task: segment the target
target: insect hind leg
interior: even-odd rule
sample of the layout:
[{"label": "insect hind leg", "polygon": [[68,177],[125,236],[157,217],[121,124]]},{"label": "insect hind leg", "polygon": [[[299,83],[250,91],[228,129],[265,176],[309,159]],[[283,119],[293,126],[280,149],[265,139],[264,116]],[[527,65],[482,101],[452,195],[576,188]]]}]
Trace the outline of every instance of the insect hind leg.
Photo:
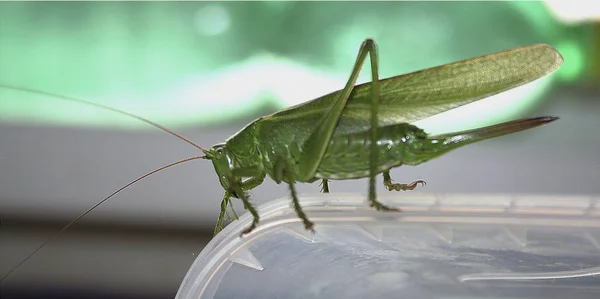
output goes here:
[{"label": "insect hind leg", "polygon": [[371,65],[371,69],[372,81],[370,85],[371,89],[371,96],[372,100],[371,107],[371,118],[370,139],[371,143],[370,150],[369,184],[368,191],[368,199],[370,203],[370,206],[380,211],[401,211],[398,209],[389,207],[383,204],[376,199],[376,190],[375,186],[376,174],[376,168],[378,157],[377,141],[379,140],[379,134],[381,131],[379,127],[378,115],[380,92],[380,86],[378,70],[378,60],[377,47],[372,39],[367,39],[363,44],[364,48],[369,54],[369,58]]}]

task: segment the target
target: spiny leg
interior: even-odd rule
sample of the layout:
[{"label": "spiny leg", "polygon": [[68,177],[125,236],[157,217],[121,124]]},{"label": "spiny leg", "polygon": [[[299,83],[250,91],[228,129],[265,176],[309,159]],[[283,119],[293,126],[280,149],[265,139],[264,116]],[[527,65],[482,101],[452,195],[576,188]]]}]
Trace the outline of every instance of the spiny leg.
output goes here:
[{"label": "spiny leg", "polygon": [[321,187],[322,185],[321,192],[324,193],[329,193],[329,191],[328,180],[326,179],[322,179],[322,182]]},{"label": "spiny leg", "polygon": [[[241,189],[244,191],[253,189],[263,183],[265,176],[266,178],[266,174],[265,172],[261,172],[255,169],[252,171],[244,171],[249,175],[251,175],[251,177],[241,182]],[[230,202],[230,208],[236,220],[239,219],[239,218],[235,210],[231,201]],[[238,172],[235,168],[232,172],[232,173],[236,173]]]},{"label": "spiny leg", "polygon": [[[226,213],[229,221],[231,218],[227,209],[229,205],[231,209],[237,220],[239,218],[237,214],[233,208],[233,205],[231,201],[232,193],[226,191],[223,199],[221,203],[221,209],[214,231],[214,235],[217,235],[223,228],[223,221]],[[245,208],[249,210],[251,212],[255,219],[254,218],[253,224],[255,227],[255,223],[258,223],[258,219],[256,219],[256,215],[249,209],[246,206],[246,204],[244,204]],[[251,209],[255,209],[252,207],[251,205]],[[243,199],[242,197],[242,201],[244,201]]]},{"label": "spiny leg", "polygon": [[250,201],[246,191],[252,189],[261,184],[264,180],[266,173],[259,170],[255,168],[241,168],[232,170],[232,174],[242,176],[249,176],[251,177],[240,183],[238,180],[232,179],[230,183],[230,187],[234,190],[237,197],[241,199],[243,203],[245,209],[249,211],[253,217],[253,220],[250,226],[242,232],[240,236],[247,234],[254,230],[258,224],[260,219],[257,211]]},{"label": "spiny leg", "polygon": [[289,188],[292,198],[293,206],[294,204],[294,209],[300,219],[302,220],[306,230],[311,230],[314,234],[314,223],[309,220],[303,210],[299,202],[295,188],[295,187],[294,183],[289,183]]},{"label": "spiny leg", "polygon": [[234,216],[234,217],[237,221],[239,218],[239,217],[234,208],[232,201],[229,201],[229,207]]},{"label": "spiny leg", "polygon": [[383,171],[384,183],[385,187],[390,191],[405,191],[414,190],[418,184],[421,184],[422,186],[426,185],[426,182],[422,180],[418,180],[410,183],[408,184],[403,184],[395,183],[397,184],[392,183],[392,180],[389,171],[385,171],[384,173]]},{"label": "spiny leg", "polygon": [[274,175],[273,177],[275,182],[279,184],[283,181],[288,183],[293,203],[294,209],[298,216],[303,222],[306,229],[314,232],[313,228],[314,224],[308,219],[301,206],[298,199],[296,190],[294,185],[295,181],[294,173],[290,164],[286,162],[285,158],[279,157],[274,164]]},{"label": "spiny leg", "polygon": [[260,218],[258,212],[249,200],[249,198],[245,191],[241,189],[239,185],[236,185],[238,184],[232,186],[238,196],[242,201],[245,209],[249,211],[253,217],[252,224],[239,235],[242,236],[249,233],[253,230],[255,229],[259,222]]},{"label": "spiny leg", "polygon": [[223,228],[223,222],[229,200],[231,198],[231,194],[229,192],[225,192],[223,199],[221,203],[221,208],[220,212],[214,231],[214,235],[217,235]]},{"label": "spiny leg", "polygon": [[[223,199],[221,203],[221,210],[215,229],[215,235],[222,230],[222,225],[224,217],[227,212],[229,218],[230,217],[227,209],[228,205],[237,220],[239,218],[234,209],[233,204],[230,199],[234,195],[240,198],[244,204],[244,208],[250,212],[254,218],[251,227],[245,230],[242,235],[250,232],[255,228],[259,221],[258,214],[255,208],[251,204],[245,191],[250,190],[261,184],[266,176],[266,173],[260,171],[255,169],[245,169],[233,169],[229,178],[229,182],[231,190],[226,191]],[[249,176],[251,177],[239,183],[239,176]]]}]

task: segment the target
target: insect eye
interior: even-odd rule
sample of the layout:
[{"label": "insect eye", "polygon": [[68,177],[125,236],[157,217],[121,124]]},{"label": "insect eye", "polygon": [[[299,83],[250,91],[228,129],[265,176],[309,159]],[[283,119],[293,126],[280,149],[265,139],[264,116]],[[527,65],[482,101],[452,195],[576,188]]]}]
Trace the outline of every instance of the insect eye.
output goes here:
[{"label": "insect eye", "polygon": [[222,155],[223,153],[223,149],[222,148],[218,148],[220,149],[216,149],[218,150],[216,151],[218,155]]}]

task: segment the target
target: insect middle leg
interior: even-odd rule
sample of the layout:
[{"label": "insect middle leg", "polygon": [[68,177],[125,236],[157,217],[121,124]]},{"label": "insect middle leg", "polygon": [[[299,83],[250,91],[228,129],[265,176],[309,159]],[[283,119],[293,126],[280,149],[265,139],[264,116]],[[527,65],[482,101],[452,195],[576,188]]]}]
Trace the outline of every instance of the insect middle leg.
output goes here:
[{"label": "insect middle leg", "polygon": [[[263,172],[257,171],[253,169],[234,169],[230,178],[230,187],[231,191],[226,191],[223,199],[221,203],[221,210],[214,233],[215,235],[222,230],[222,224],[228,204],[231,204],[231,199],[234,195],[242,200],[245,209],[251,213],[253,217],[253,221],[250,227],[245,230],[242,235],[250,232],[255,228],[259,221],[259,215],[255,208],[250,201],[246,191],[250,190],[260,185],[264,181],[266,174]],[[234,175],[250,176],[250,178],[240,182],[240,177]],[[237,220],[237,215],[233,209],[233,205],[230,206]]]},{"label": "insect middle leg", "polygon": [[421,184],[422,186],[426,185],[426,182],[422,180],[418,180],[410,183],[408,184],[392,183],[392,180],[389,171],[384,171],[383,173],[384,183],[385,187],[390,191],[403,191],[414,190],[418,184]]},{"label": "insect middle leg", "polygon": [[305,229],[310,230],[314,232],[314,223],[310,221],[304,212],[300,204],[295,187],[295,179],[293,170],[290,164],[283,157],[279,157],[274,164],[274,179],[278,184],[283,181],[288,183],[294,209],[298,216],[303,222]]},{"label": "insect middle leg", "polygon": [[293,182],[288,184],[292,198],[292,204],[293,202],[294,209],[298,216],[303,222],[305,229],[312,231],[314,234],[314,223],[310,221],[304,212],[299,202],[295,188],[295,184]]}]

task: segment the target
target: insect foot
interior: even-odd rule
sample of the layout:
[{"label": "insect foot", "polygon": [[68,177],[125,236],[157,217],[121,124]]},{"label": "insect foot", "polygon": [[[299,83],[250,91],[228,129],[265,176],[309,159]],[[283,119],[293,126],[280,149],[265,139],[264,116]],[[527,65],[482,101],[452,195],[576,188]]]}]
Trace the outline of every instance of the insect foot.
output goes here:
[{"label": "insect foot", "polygon": [[247,234],[248,234],[253,231],[256,227],[257,226],[257,222],[253,221],[253,223],[240,234],[240,237],[242,237]]},{"label": "insect foot", "polygon": [[384,182],[386,188],[390,191],[406,191],[413,190],[415,189],[417,185],[421,184],[421,186],[425,186],[426,182],[422,180],[418,180],[408,184],[402,184],[398,183],[394,184],[389,181]]},{"label": "insect foot", "polygon": [[315,233],[314,227],[314,223],[307,219],[303,219],[303,224],[304,222],[305,229],[311,231],[313,233]]},{"label": "insect foot", "polygon": [[391,208],[377,201],[371,201],[371,202],[370,206],[378,211],[384,211],[397,212],[401,212],[401,210],[396,208]]}]

